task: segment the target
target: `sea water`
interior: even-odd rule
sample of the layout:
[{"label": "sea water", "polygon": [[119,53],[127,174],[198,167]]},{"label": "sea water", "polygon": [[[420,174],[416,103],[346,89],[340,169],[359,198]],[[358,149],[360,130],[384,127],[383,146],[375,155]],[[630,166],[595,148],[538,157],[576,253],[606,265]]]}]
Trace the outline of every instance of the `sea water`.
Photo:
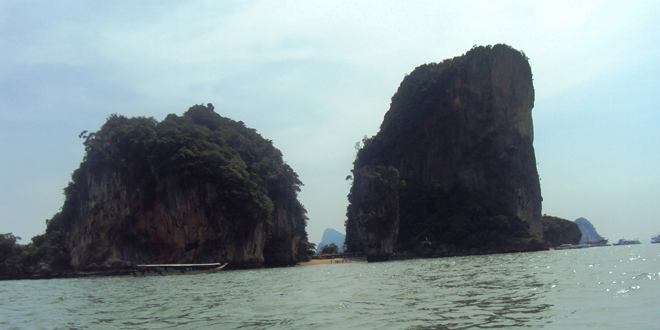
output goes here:
[{"label": "sea water", "polygon": [[117,277],[8,281],[0,282],[0,328],[7,329],[383,329],[549,328],[554,329],[607,328],[614,329],[657,329],[660,325],[660,243],[628,246],[595,247],[584,249],[370,263],[339,264],[239,271],[224,271],[214,274],[159,277]]}]

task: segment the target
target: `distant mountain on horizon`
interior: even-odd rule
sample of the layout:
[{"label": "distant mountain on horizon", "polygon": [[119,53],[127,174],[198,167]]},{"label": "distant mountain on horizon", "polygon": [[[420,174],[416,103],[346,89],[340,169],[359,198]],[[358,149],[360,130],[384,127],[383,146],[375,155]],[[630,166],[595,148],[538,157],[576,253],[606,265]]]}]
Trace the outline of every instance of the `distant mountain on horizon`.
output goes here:
[{"label": "distant mountain on horizon", "polygon": [[580,240],[579,244],[585,244],[590,241],[595,241],[605,239],[598,234],[595,228],[586,218],[581,217],[573,221],[578,225],[582,233],[582,236]]},{"label": "distant mountain on horizon", "polygon": [[324,246],[333,243],[338,247],[338,252],[343,252],[343,247],[345,239],[345,234],[341,233],[336,230],[327,227],[324,231],[321,242],[317,246],[317,252],[321,250]]}]

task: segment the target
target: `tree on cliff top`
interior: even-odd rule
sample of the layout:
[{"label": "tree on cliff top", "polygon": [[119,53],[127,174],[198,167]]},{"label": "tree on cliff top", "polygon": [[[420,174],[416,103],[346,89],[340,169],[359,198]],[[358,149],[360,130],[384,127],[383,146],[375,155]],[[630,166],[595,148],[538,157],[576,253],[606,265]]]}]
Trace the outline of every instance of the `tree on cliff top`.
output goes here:
[{"label": "tree on cliff top", "polygon": [[[245,127],[244,123],[221,117],[207,106],[194,105],[180,117],[171,113],[160,123],[154,119],[141,117],[129,118],[119,115],[111,115],[101,130],[88,136],[84,142],[87,153],[81,167],[75,173],[67,191],[79,189],[78,184],[85,167],[118,166],[129,172],[146,187],[158,177],[174,176],[182,186],[201,179],[224,189],[236,212],[246,207],[256,210],[259,217],[271,219],[273,210],[272,199],[296,198],[302,184],[297,175],[282,159],[282,153],[253,129]],[[109,149],[108,144],[114,145]]]}]

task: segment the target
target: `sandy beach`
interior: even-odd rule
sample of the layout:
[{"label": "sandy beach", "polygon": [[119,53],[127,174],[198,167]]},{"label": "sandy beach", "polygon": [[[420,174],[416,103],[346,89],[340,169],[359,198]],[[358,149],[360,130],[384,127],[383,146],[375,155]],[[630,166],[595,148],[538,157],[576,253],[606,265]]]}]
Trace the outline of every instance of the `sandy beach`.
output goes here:
[{"label": "sandy beach", "polygon": [[335,264],[358,263],[367,263],[366,259],[348,258],[336,258],[332,259],[312,259],[311,261],[298,263],[296,266],[312,266],[316,265]]}]

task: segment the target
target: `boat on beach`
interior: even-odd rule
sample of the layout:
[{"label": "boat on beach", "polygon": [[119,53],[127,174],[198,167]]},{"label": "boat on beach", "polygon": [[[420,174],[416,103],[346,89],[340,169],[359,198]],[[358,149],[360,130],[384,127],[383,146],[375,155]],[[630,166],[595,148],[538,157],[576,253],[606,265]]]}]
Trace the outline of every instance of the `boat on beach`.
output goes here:
[{"label": "boat on beach", "polygon": [[655,235],[651,237],[651,243],[660,243],[660,234],[656,235]]},{"label": "boat on beach", "polygon": [[194,275],[218,272],[228,265],[228,263],[205,263],[203,264],[150,264],[136,265],[132,275],[137,276],[156,276],[179,275]]},{"label": "boat on beach", "polygon": [[641,244],[640,240],[636,238],[634,239],[621,239],[616,243],[612,244],[615,245],[628,245]]}]

